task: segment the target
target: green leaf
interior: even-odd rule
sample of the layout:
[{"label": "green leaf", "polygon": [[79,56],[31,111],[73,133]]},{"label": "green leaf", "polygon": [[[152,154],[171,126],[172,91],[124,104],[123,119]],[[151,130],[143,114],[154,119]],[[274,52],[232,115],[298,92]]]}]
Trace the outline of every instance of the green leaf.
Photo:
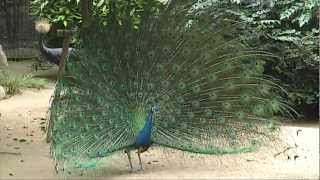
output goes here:
[{"label": "green leaf", "polygon": [[67,27],[67,21],[65,19],[63,22],[64,27]]},{"label": "green leaf", "polygon": [[105,1],[106,0],[100,0],[98,4],[95,6],[100,7],[101,7]]}]

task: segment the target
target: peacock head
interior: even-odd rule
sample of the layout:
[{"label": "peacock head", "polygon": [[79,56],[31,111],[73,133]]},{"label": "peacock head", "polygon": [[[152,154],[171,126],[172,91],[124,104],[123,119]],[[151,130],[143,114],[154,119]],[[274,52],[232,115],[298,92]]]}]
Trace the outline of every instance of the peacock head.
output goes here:
[{"label": "peacock head", "polygon": [[157,105],[152,106],[151,108],[151,112],[156,113],[154,112],[159,112],[160,110],[160,105],[157,104]]}]

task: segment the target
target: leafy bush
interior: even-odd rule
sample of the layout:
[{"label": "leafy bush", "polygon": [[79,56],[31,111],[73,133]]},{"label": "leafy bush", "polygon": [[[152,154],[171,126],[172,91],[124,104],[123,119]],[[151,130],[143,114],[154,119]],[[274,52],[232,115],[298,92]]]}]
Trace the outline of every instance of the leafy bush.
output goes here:
[{"label": "leafy bush", "polygon": [[[46,18],[56,27],[60,27],[73,28],[79,27],[82,21],[81,12],[80,0],[36,0],[31,0],[31,11],[33,15]],[[108,0],[93,0],[93,15],[101,17],[102,23],[105,26],[107,21],[106,21],[109,10],[110,5],[112,5],[112,1]],[[130,8],[132,9],[131,14],[133,18],[133,23],[138,25],[140,15],[143,10],[143,5],[145,4],[145,0],[135,0],[130,2]],[[128,0],[118,0],[117,4],[119,11],[119,16],[124,16],[124,9],[128,7]],[[155,7],[160,7],[162,4],[160,0],[151,0]]]},{"label": "leafy bush", "polygon": [[251,42],[254,46],[262,48],[279,56],[279,60],[269,64],[266,73],[271,74],[282,80],[282,83],[288,86],[290,100],[295,103],[296,108],[302,113],[306,115],[318,116],[319,94],[318,90],[319,80],[318,74],[319,66],[319,30],[318,26],[319,18],[318,12],[319,6],[319,0],[272,0],[268,1],[260,0],[250,1],[252,0],[234,0],[229,2],[230,8],[225,8],[227,12],[235,16],[240,20],[245,23],[244,27],[247,31],[243,37]]},{"label": "leafy bush", "polygon": [[48,86],[48,82],[46,80],[37,78],[33,78],[33,77],[31,74],[27,75],[20,75],[10,72],[4,71],[6,72],[0,72],[0,85],[6,88],[6,92],[8,95],[12,95],[20,93],[23,88],[44,88]]}]

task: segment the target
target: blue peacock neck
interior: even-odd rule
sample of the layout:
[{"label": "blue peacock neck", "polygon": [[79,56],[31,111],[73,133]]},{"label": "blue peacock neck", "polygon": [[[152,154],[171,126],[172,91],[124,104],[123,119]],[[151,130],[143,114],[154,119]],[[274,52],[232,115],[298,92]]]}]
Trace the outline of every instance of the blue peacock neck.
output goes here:
[{"label": "blue peacock neck", "polygon": [[152,143],[151,139],[151,135],[153,123],[154,113],[155,113],[153,109],[151,110],[150,110],[146,118],[145,123],[143,127],[138,133],[136,137],[135,144],[137,146],[144,146],[149,145]]}]

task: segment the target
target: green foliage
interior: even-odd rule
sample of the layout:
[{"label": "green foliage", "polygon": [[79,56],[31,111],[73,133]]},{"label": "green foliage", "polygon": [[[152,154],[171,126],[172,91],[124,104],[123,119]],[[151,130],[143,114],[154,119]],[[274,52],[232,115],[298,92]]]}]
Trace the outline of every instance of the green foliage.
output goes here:
[{"label": "green foliage", "polygon": [[[80,6],[81,1],[77,0],[31,0],[31,11],[35,16],[48,18],[52,24],[56,27],[63,27],[74,28],[79,27],[82,21],[81,12],[81,4]],[[109,0],[93,0],[93,16],[99,16],[102,24],[107,26],[107,17],[109,13],[110,8],[110,4],[111,4]],[[140,15],[142,13],[145,2],[144,0],[135,0],[130,3],[132,10],[129,15],[134,16],[132,20],[134,24],[138,24]],[[124,0],[118,0],[116,4],[118,7],[118,12],[117,16],[123,16],[128,3],[128,1]],[[158,0],[153,0],[153,4],[157,7],[160,7],[162,3]]]},{"label": "green foliage", "polygon": [[[319,17],[316,15],[319,8],[319,0],[274,0],[267,1],[259,0],[255,1],[244,0],[236,2],[231,2],[231,8],[220,6],[229,13],[239,18],[244,24],[243,28],[247,31],[243,37],[248,40],[257,47],[260,47],[281,57],[277,62],[269,64],[266,72],[273,75],[282,80],[282,83],[288,84],[289,96],[290,100],[294,102],[297,108],[304,112],[304,108],[309,109],[319,104],[318,99],[319,95],[318,90],[319,79],[318,77],[319,63],[320,59],[318,54],[319,52],[319,30],[318,25]],[[314,112],[318,110],[314,109]]]},{"label": "green foliage", "polygon": [[33,15],[40,17],[44,17],[49,19],[51,23],[55,25],[67,27],[71,27],[78,26],[81,22],[82,18],[81,17],[79,0],[32,0],[31,3],[31,10]]},{"label": "green foliage", "polygon": [[4,71],[6,72],[0,72],[0,85],[4,86],[8,95],[12,95],[20,93],[23,88],[44,88],[48,86],[48,82],[46,80],[37,78],[33,78],[33,75],[30,74],[26,75],[21,75],[10,72]]}]

